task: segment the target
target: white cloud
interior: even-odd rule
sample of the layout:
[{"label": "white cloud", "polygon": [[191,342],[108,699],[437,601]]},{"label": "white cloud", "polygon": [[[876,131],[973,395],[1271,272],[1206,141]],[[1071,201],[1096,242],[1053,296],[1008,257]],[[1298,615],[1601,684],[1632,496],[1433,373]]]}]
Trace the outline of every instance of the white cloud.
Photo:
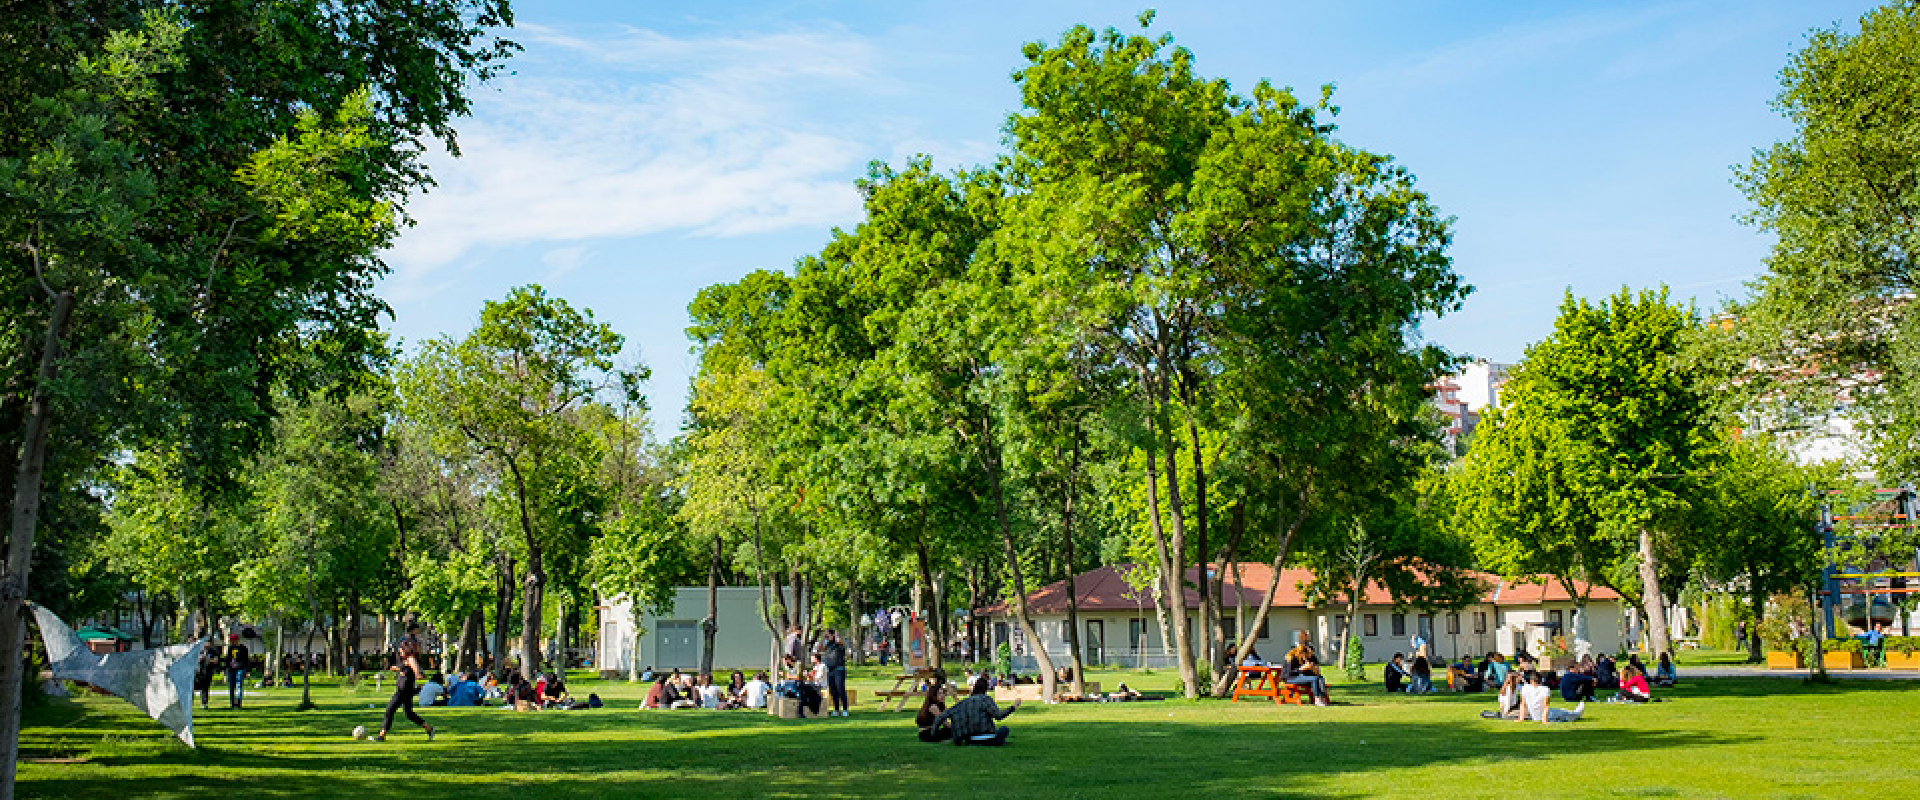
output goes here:
[{"label": "white cloud", "polygon": [[1488,34],[1444,45],[1408,60],[1365,75],[1359,82],[1405,88],[1474,83],[1493,73],[1517,73],[1536,61],[1562,58],[1568,50],[1646,30],[1682,11],[1679,6],[1658,6],[1640,9],[1595,11],[1511,25]]},{"label": "white cloud", "polygon": [[[437,282],[432,274],[478,251],[524,244],[570,245],[589,240],[669,232],[720,237],[806,226],[823,227],[857,220],[860,202],[850,180],[868,159],[893,149],[870,138],[882,127],[859,101],[900,90],[878,71],[871,45],[840,28],[820,28],[752,35],[682,38],[630,27],[590,39],[539,26],[521,26],[526,74],[511,75],[475,92],[476,115],[461,125],[462,158],[430,158],[438,187],[411,200],[407,209],[416,221],[389,252],[395,294],[404,297]],[[585,261],[588,250],[561,246],[549,251],[547,265],[561,275]]]}]

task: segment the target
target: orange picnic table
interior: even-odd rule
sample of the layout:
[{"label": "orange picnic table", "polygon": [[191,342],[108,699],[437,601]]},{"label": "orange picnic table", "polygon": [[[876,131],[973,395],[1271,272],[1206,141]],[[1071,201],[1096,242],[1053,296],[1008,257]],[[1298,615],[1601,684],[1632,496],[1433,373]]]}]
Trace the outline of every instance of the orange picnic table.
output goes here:
[{"label": "orange picnic table", "polygon": [[1284,668],[1277,666],[1250,666],[1239,666],[1231,702],[1237,702],[1242,696],[1269,697],[1277,704],[1305,704],[1305,691],[1303,687],[1287,683],[1284,679]]}]

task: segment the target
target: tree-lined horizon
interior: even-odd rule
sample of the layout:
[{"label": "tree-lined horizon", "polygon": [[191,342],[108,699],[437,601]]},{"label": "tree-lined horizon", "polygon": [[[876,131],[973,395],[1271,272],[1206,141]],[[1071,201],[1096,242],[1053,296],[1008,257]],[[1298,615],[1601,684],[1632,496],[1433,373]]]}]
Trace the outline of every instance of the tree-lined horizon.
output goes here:
[{"label": "tree-lined horizon", "polygon": [[[372,2],[233,10],[163,2],[15,15],[0,22],[0,40],[32,45],[0,68],[0,224],[8,314],[0,324],[0,479],[12,492],[7,580],[0,594],[0,749],[17,740],[26,599],[76,617],[134,605],[145,635],[206,636],[220,618],[257,620],[281,651],[324,652],[330,671],[358,666],[362,619],[421,620],[444,637],[448,668],[551,669],[600,628],[593,609],[616,597],[659,609],[675,587],[705,586],[708,670],[721,585],[758,587],[765,631],[855,629],[860,618],[902,605],[923,613],[934,642],[969,641],[976,661],[994,661],[969,610],[1004,601],[1050,696],[1057,667],[1087,667],[1073,603],[1058,637],[1040,630],[1025,597],[1095,566],[1129,562],[1187,698],[1224,692],[1281,587],[1269,582],[1257,610],[1222,602],[1237,562],[1308,568],[1314,602],[1355,612],[1369,586],[1386,587],[1398,608],[1457,608],[1479,594],[1472,572],[1558,581],[1581,606],[1572,638],[1585,643],[1590,587],[1614,589],[1640,607],[1651,653],[1669,649],[1665,608],[1695,588],[1734,594],[1756,623],[1776,593],[1806,597],[1822,554],[1808,519],[1844,479],[1838,468],[1794,464],[1783,432],[1838,396],[1864,410],[1882,476],[1908,475],[1913,216],[1920,9],[1894,2],[1851,31],[1818,32],[1786,72],[1780,106],[1801,130],[1739,175],[1780,246],[1754,296],[1711,317],[1652,289],[1565,300],[1553,334],[1532,347],[1459,459],[1445,448],[1433,388],[1465,358],[1423,338],[1420,324],[1458,311],[1472,293],[1448,254],[1454,222],[1394,157],[1339,138],[1331,86],[1305,96],[1265,81],[1238,92],[1165,34],[1081,26],[1020,48],[1004,148],[985,164],[873,163],[859,184],[862,219],[783,271],[763,270],[703,289],[688,307],[697,366],[681,435],[652,438],[643,366],[592,309],[528,284],[484,305],[472,330],[397,349],[380,331],[379,255],[406,222],[403,199],[430,184],[420,154],[452,136],[473,85],[503,68],[511,11],[497,0],[440,0],[393,11]],[[1356,669],[1365,654],[1335,642]]]}]

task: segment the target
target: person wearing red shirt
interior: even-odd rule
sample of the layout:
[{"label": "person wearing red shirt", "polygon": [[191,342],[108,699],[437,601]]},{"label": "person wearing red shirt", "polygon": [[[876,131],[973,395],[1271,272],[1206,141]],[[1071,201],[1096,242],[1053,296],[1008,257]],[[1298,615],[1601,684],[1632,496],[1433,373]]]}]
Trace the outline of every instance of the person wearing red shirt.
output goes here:
[{"label": "person wearing red shirt", "polygon": [[1623,671],[1620,682],[1620,691],[1616,696],[1616,702],[1624,702],[1645,703],[1651,700],[1651,690],[1644,674],[1638,667],[1630,665]]}]

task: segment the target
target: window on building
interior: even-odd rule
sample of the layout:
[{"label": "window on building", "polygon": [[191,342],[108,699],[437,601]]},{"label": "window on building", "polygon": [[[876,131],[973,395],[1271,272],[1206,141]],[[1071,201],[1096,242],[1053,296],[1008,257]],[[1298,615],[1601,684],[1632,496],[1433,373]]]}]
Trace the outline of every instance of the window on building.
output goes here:
[{"label": "window on building", "polygon": [[1556,634],[1565,632],[1564,623],[1564,616],[1562,610],[1553,610],[1549,612],[1549,623]]},{"label": "window on building", "polygon": [[1344,642],[1348,635],[1348,618],[1344,615],[1336,615],[1334,618],[1334,625],[1335,635],[1338,640]]},{"label": "window on building", "polygon": [[1129,620],[1128,648],[1145,649],[1146,643],[1144,636],[1147,622],[1143,619],[1135,618]]},{"label": "window on building", "polygon": [[1407,635],[1406,614],[1396,614],[1391,615],[1392,631],[1392,635],[1398,637]]},{"label": "window on building", "polygon": [[1378,615],[1374,614],[1365,614],[1363,617],[1363,627],[1364,635],[1368,637],[1373,637],[1378,636]]},{"label": "window on building", "polygon": [[1474,633],[1479,634],[1485,634],[1487,631],[1487,612],[1474,612]]},{"label": "window on building", "polygon": [[1459,634],[1461,631],[1461,625],[1460,614],[1457,612],[1448,613],[1447,622],[1447,632],[1450,634]]}]

